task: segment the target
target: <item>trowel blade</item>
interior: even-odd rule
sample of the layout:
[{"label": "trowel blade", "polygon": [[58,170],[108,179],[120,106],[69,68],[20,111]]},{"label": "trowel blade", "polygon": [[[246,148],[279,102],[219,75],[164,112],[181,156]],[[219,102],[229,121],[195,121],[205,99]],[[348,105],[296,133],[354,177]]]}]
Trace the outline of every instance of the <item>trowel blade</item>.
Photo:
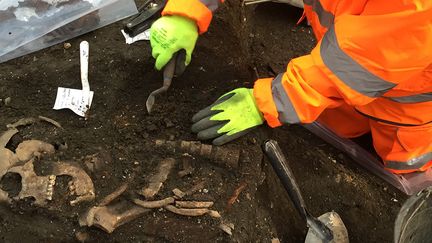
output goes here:
[{"label": "trowel blade", "polygon": [[155,98],[154,95],[149,95],[149,96],[146,102],[146,108],[148,113],[150,114],[153,106],[155,102]]},{"label": "trowel blade", "polygon": [[[334,239],[329,242],[340,243],[349,243],[348,233],[346,228],[340,216],[335,212],[328,212],[318,217],[318,220],[328,227],[333,234],[333,238]],[[305,240],[305,243],[324,243],[316,234],[314,230],[313,229],[309,229]]]}]

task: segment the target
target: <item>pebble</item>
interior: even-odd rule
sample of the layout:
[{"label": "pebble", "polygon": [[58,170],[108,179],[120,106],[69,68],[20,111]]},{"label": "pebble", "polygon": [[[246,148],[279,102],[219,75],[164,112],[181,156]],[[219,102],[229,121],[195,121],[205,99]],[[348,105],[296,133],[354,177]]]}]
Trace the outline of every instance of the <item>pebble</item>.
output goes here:
[{"label": "pebble", "polygon": [[71,47],[71,43],[65,42],[67,43],[64,43],[63,47],[65,48],[63,49],[67,49],[66,50],[70,48]]},{"label": "pebble", "polygon": [[10,104],[12,99],[10,98],[12,97],[8,97],[4,99],[4,104],[7,106]]}]

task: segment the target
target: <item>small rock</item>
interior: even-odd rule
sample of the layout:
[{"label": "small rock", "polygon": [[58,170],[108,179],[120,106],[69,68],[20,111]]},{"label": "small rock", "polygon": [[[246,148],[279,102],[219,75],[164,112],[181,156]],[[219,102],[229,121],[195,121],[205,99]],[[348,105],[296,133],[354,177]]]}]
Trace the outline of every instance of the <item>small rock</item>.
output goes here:
[{"label": "small rock", "polygon": [[4,104],[7,106],[10,104],[12,99],[10,98],[12,97],[8,97],[4,99]]},{"label": "small rock", "polygon": [[204,193],[208,193],[210,191],[207,189],[203,189],[202,192]]},{"label": "small rock", "polygon": [[64,45],[64,49],[66,49],[66,50],[70,48],[71,47],[71,43],[65,42],[67,43],[64,43],[63,47]]},{"label": "small rock", "polygon": [[339,174],[337,174],[335,178],[335,182],[338,183],[342,182],[341,181],[341,175]]},{"label": "small rock", "polygon": [[84,242],[88,241],[89,237],[89,234],[85,232],[79,232],[81,231],[75,233],[75,235],[76,239],[80,242]]},{"label": "small rock", "polygon": [[277,238],[273,238],[271,241],[271,243],[280,243],[280,240]]}]

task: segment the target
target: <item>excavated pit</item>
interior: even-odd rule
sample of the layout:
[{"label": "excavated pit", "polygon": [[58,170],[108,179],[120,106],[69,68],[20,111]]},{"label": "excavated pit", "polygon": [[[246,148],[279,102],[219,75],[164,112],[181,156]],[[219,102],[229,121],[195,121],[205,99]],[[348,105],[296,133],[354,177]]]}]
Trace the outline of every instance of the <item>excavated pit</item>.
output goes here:
[{"label": "excavated pit", "polygon": [[[72,47],[66,50],[58,45],[0,65],[0,99],[13,98],[9,105],[0,105],[0,127],[26,117],[47,116],[61,123],[63,130],[44,124],[23,127],[12,140],[10,147],[25,139],[37,139],[54,144],[67,144],[67,149],[60,151],[39,166],[41,174],[49,173],[50,163],[61,160],[79,161],[94,181],[97,202],[126,182],[132,190],[140,190],[161,160],[173,156],[181,161],[181,154],[154,148],[153,140],[160,139],[179,141],[196,139],[190,131],[192,115],[224,93],[238,87],[251,87],[257,78],[271,77],[283,71],[289,59],[309,53],[315,43],[310,29],[306,24],[295,25],[303,11],[283,4],[270,3],[241,7],[238,1],[229,1],[216,14],[209,32],[200,37],[190,66],[182,76],[176,79],[167,94],[158,97],[151,116],[146,113],[145,101],[149,93],[162,84],[162,74],[154,70],[148,41],[127,46],[120,33],[121,23],[114,24],[70,41]],[[175,215],[165,210],[157,210],[119,228],[110,235],[96,228],[80,228],[78,222],[78,215],[94,204],[89,203],[73,207],[67,204],[66,190],[59,189],[48,209],[36,208],[26,201],[0,206],[0,242],[69,242],[78,240],[75,236],[90,242],[268,242],[277,237],[282,242],[303,242],[306,229],[268,163],[263,159],[259,144],[268,137],[278,140],[288,158],[312,214],[316,216],[332,210],[339,213],[347,226],[351,242],[391,242],[394,222],[404,196],[390,186],[356,165],[346,156],[299,126],[272,129],[263,127],[227,146],[241,150],[241,160],[238,169],[225,168],[199,157],[191,162],[195,169],[191,175],[183,177],[170,176],[157,199],[165,198],[176,187],[184,190],[201,181],[205,181],[205,189],[193,196],[193,199],[215,202],[214,208],[220,212],[224,221],[235,224],[232,237],[218,228],[220,221],[207,217],[194,218]],[[52,111],[57,87],[79,88],[79,42],[86,39],[90,44],[90,84],[96,95],[87,120],[79,118],[70,111]],[[95,155],[101,162],[91,170],[86,167],[86,156]],[[231,206],[233,193],[241,186],[245,187]],[[11,181],[19,178],[7,178],[9,183],[3,187],[12,188]],[[59,181],[59,187],[68,183]]]}]

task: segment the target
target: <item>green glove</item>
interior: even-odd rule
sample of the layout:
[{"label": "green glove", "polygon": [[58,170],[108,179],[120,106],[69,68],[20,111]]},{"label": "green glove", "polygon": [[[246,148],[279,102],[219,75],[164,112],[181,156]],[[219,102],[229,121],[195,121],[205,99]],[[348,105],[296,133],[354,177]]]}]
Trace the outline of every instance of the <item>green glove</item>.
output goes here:
[{"label": "green glove", "polygon": [[172,58],[173,54],[183,49],[186,51],[186,57],[184,63],[186,66],[190,63],[193,50],[198,37],[198,28],[195,22],[188,18],[180,16],[163,16],[156,21],[152,26],[150,30],[150,41],[152,49],[152,55],[156,60],[155,66],[157,70],[161,70],[169,61]]},{"label": "green glove", "polygon": [[213,139],[213,145],[221,145],[231,141],[249,132],[253,128],[262,124],[263,124],[264,120],[262,113],[258,110],[253,93],[253,89],[242,88],[238,88],[222,96],[212,105],[200,111],[193,116],[192,120],[194,123],[192,127],[192,132],[197,133],[198,139],[203,140]]}]

